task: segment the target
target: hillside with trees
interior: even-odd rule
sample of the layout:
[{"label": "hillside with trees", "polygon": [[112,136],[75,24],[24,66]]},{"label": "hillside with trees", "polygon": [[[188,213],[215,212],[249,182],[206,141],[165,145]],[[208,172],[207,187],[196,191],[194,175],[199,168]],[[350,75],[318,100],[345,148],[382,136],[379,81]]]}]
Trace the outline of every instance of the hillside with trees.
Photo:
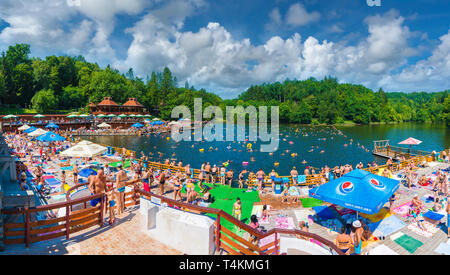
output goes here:
[{"label": "hillside with trees", "polygon": [[120,104],[126,102],[128,98],[133,97],[143,104],[150,113],[169,120],[172,108],[179,105],[187,105],[192,111],[194,97],[202,97],[204,109],[210,105],[220,106],[224,110],[227,105],[279,106],[281,122],[306,124],[315,123],[335,124],[350,121],[360,124],[409,121],[418,122],[445,122],[450,126],[450,95],[449,90],[437,93],[416,92],[418,93],[385,92],[381,89],[375,92],[361,85],[341,83],[335,78],[327,77],[322,80],[312,78],[300,81],[294,80],[251,86],[234,100],[223,100],[218,96],[203,89],[198,90],[186,83],[181,88],[177,84],[177,80],[168,67],[161,72],[155,72],[143,79],[135,76],[132,67],[124,75],[109,66],[102,68],[97,64],[88,62],[81,56],[49,56],[44,59],[29,57],[31,50],[28,44],[18,44],[9,48],[0,55],[0,102],[3,110],[31,108],[42,113],[87,110],[86,106],[91,102],[98,103],[107,95]]}]

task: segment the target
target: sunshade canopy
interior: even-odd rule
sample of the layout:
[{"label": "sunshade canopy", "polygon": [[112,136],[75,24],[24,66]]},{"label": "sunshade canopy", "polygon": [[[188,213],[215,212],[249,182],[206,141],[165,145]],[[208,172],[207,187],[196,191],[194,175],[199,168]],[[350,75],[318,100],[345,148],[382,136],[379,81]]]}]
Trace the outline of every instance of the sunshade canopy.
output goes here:
[{"label": "sunshade canopy", "polygon": [[59,126],[53,123],[49,123],[49,124],[44,127],[46,128],[59,128]]},{"label": "sunshade canopy", "polygon": [[100,124],[96,127],[103,128],[109,128],[112,126],[108,124],[103,122],[103,123]]},{"label": "sunshade canopy", "polygon": [[418,145],[422,143],[423,142],[419,140],[411,137],[407,139],[398,143],[398,144],[407,145]]},{"label": "sunshade canopy", "polygon": [[92,157],[100,155],[107,151],[107,147],[102,146],[85,140],[80,142],[72,147],[60,153],[60,155],[64,156],[73,157]]},{"label": "sunshade canopy", "polygon": [[27,134],[32,132],[36,130],[37,130],[37,128],[33,126],[31,127],[27,128],[29,129],[24,130],[24,133],[28,133]]},{"label": "sunshade canopy", "polygon": [[22,131],[26,130],[30,128],[30,126],[29,126],[26,124],[18,128],[18,130]]},{"label": "sunshade canopy", "polygon": [[39,128],[37,129],[34,131],[33,131],[27,135],[34,137],[37,137],[47,133],[48,132],[42,129]]},{"label": "sunshade canopy", "polygon": [[53,132],[50,131],[46,133],[37,137],[36,139],[39,141],[44,142],[65,141],[65,138]]},{"label": "sunshade canopy", "polygon": [[316,188],[311,189],[309,192],[310,197],[316,198],[330,203],[368,214],[375,214],[379,212],[383,206],[397,189],[399,188],[399,181],[372,174],[363,170],[358,169],[344,175],[344,176],[331,181]]}]

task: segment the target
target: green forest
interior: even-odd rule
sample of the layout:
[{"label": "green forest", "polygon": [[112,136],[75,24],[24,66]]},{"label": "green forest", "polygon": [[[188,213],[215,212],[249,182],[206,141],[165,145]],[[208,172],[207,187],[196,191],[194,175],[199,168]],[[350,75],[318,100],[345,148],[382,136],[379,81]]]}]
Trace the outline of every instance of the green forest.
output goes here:
[{"label": "green forest", "polygon": [[251,86],[235,99],[225,100],[214,94],[203,89],[197,90],[186,82],[181,88],[168,67],[161,72],[155,72],[143,79],[135,76],[131,67],[125,75],[110,66],[103,68],[96,64],[87,62],[82,56],[49,56],[44,59],[38,58],[30,58],[31,50],[28,44],[18,44],[9,48],[0,55],[0,100],[2,113],[19,113],[27,108],[42,113],[51,113],[77,111],[86,112],[89,102],[99,103],[104,97],[108,96],[121,105],[130,97],[134,97],[145,106],[150,113],[165,119],[169,119],[173,107],[184,104],[193,110],[194,98],[202,98],[204,108],[211,105],[220,106],[224,111],[226,106],[280,106],[280,121],[289,123],[314,124],[337,124],[351,121],[359,124],[401,122],[407,121],[420,122],[446,122],[450,127],[450,94],[448,90],[436,93],[417,92],[413,93],[391,92],[384,92],[381,88],[375,92],[361,85],[339,83],[336,78],[329,77],[319,80],[312,78],[302,81],[294,80]]}]

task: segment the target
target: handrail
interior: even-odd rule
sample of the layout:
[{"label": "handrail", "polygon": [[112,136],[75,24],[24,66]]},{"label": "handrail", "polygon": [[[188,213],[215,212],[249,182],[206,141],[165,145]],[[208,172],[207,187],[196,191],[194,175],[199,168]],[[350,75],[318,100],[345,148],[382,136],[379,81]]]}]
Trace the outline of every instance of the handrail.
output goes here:
[{"label": "handrail", "polygon": [[135,191],[144,196],[150,197],[154,197],[159,198],[163,202],[183,208],[206,213],[215,214],[227,220],[233,224],[239,227],[250,234],[258,238],[258,239],[262,239],[275,233],[287,234],[298,235],[314,239],[324,244],[333,250],[340,255],[344,255],[340,249],[332,242],[320,236],[313,233],[307,232],[302,231],[297,229],[292,230],[275,228],[265,233],[259,231],[242,222],[224,211],[220,209],[209,208],[190,204],[178,201],[159,195],[139,189]]}]

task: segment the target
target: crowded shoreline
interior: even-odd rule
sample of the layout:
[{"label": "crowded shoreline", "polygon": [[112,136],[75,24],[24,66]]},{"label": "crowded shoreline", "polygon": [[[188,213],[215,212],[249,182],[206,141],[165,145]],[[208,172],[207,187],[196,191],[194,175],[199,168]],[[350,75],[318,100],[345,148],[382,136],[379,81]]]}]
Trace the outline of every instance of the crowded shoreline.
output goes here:
[{"label": "crowded shoreline", "polygon": [[[311,186],[320,186],[332,179],[336,179],[356,169],[367,169],[378,170],[375,162],[364,165],[359,162],[356,166],[344,165],[330,169],[327,165],[320,169],[305,169],[300,176],[318,178],[309,186],[298,182],[300,173],[293,167],[288,181],[278,176],[274,170],[267,174],[261,170],[254,172],[242,170],[237,177],[223,165],[216,165],[205,162],[200,168],[195,170],[186,164],[165,159],[159,169],[155,168],[144,154],[139,157],[137,153],[123,148],[108,148],[107,156],[103,155],[75,160],[69,157],[61,157],[60,153],[81,141],[66,133],[68,140],[52,142],[50,146],[44,146],[21,133],[5,133],[6,140],[23,162],[20,174],[20,183],[22,188],[35,190],[50,202],[65,199],[66,192],[78,183],[86,183],[91,194],[106,192],[109,205],[109,221],[112,226],[116,218],[120,218],[125,211],[123,194],[128,181],[128,188],[137,188],[167,196],[180,201],[202,206],[209,206],[215,198],[210,193],[216,186],[238,185],[239,189],[257,193],[261,201],[255,202],[248,222],[250,226],[264,230],[277,226],[298,228],[307,232],[311,228],[323,234],[324,228],[315,228],[320,222],[308,218],[300,221],[296,217],[297,225],[292,223],[296,211],[308,210],[302,203],[302,199],[308,198],[308,191]],[[390,158],[379,174],[385,177],[401,179],[410,196],[413,189],[419,186],[428,186],[432,176],[435,180],[431,186],[434,196],[433,207],[440,205],[440,211],[446,207],[446,199],[448,192],[448,155],[444,150],[441,155],[443,167],[429,173],[422,173],[421,171],[431,171],[428,162],[411,163],[394,172],[394,162]],[[348,224],[339,228],[346,228],[344,232],[340,232],[336,225],[324,231],[330,236],[336,237],[335,242],[343,247],[341,241],[351,235],[353,240],[355,229],[366,227],[362,233],[371,236],[366,225],[370,223],[367,219],[353,225],[352,230]],[[230,214],[240,220],[242,212],[240,200],[236,199]],[[61,182],[59,186],[48,186],[43,175],[51,173]],[[284,225],[271,220],[277,214],[288,220]],[[86,168],[96,172],[83,178],[78,174]],[[409,197],[397,194],[395,200],[401,202]],[[390,199],[389,214],[394,212],[394,201]],[[28,182],[27,170],[35,180]],[[418,198],[415,194],[410,202],[416,202]],[[424,210],[423,205],[417,203],[418,208]],[[58,213],[48,213],[50,218]],[[92,165],[99,169],[89,169]],[[374,241],[373,236],[371,240],[366,238],[365,241]],[[276,191],[276,186],[282,189]],[[261,227],[260,222],[266,225]],[[115,167],[110,167],[113,162]]]}]

